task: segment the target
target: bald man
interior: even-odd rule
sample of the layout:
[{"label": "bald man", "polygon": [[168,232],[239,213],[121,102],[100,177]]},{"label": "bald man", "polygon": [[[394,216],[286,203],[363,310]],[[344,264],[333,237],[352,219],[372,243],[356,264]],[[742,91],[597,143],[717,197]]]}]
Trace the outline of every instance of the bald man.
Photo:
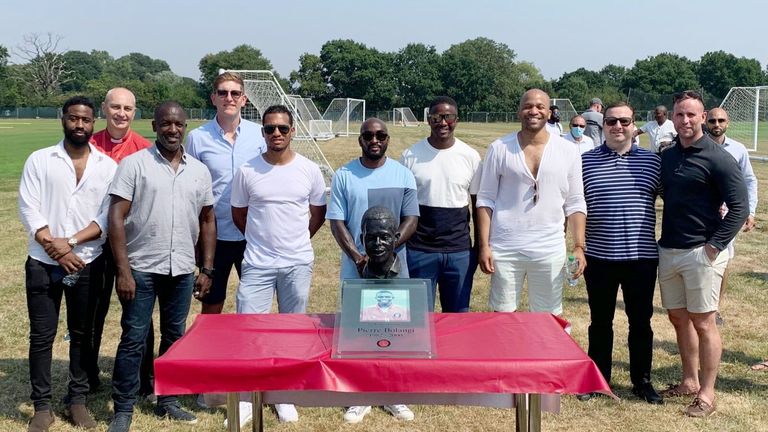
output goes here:
[{"label": "bald man", "polygon": [[674,139],[677,135],[673,122],[667,118],[668,113],[667,109],[664,105],[660,105],[655,108],[654,115],[655,120],[646,123],[641,127],[634,130],[633,139],[644,133],[648,133],[649,137],[651,151],[658,153],[669,147]]},{"label": "bald man", "polygon": [[[729,118],[727,112],[723,109],[718,107],[713,109],[708,112],[706,126],[710,137],[735,158],[738,164],[745,181],[747,188],[749,203],[749,215],[743,227],[743,232],[748,232],[755,228],[755,218],[758,196],[757,180],[752,167],[746,147],[741,143],[726,136],[726,132],[729,125]],[[725,291],[727,286],[729,271],[729,264],[723,275],[721,284],[719,308],[721,308]],[[728,244],[729,260],[733,258],[735,254],[734,243],[735,239]],[[718,310],[716,317],[716,322],[722,326],[724,322]],[[728,210],[724,205],[723,209]]]},{"label": "bald man", "polygon": [[134,94],[126,88],[118,87],[108,91],[102,104],[101,108],[107,122],[107,128],[96,133],[91,137],[91,142],[95,147],[109,156],[118,163],[127,156],[151,145],[149,141],[130,129],[136,113],[136,100]]},{"label": "bald man", "polygon": [[496,311],[512,312],[518,310],[524,279],[528,279],[530,310],[562,314],[562,292],[566,254],[566,245],[563,228],[567,218],[574,243],[572,253],[579,264],[575,276],[579,278],[585,267],[585,232],[586,210],[582,180],[581,158],[577,147],[564,139],[548,132],[545,127],[550,114],[550,98],[543,90],[531,89],[521,97],[518,114],[522,127],[521,131],[507,135],[490,144],[485,158],[477,200],[479,256],[478,261],[482,271],[491,275],[490,307]]}]

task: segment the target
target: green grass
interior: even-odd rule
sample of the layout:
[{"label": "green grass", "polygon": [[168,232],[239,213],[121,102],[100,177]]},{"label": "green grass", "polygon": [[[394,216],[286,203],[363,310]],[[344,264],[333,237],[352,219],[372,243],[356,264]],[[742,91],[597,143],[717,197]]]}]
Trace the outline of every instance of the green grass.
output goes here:
[{"label": "green grass", "polygon": [[[613,387],[621,402],[599,399],[584,403],[566,395],[562,401],[562,412],[557,415],[545,413],[543,420],[544,431],[619,431],[623,432],[668,431],[768,431],[768,373],[748,372],[750,365],[768,356],[766,293],[768,288],[768,262],[765,258],[768,241],[766,206],[768,195],[763,187],[757,216],[758,228],[753,232],[739,236],[728,294],[722,309],[727,324],[722,330],[724,353],[717,388],[719,411],[713,418],[701,420],[686,419],[681,413],[687,400],[668,400],[665,406],[651,406],[631,397],[626,346],[627,321],[621,309],[616,313]],[[25,158],[33,150],[55,144],[61,139],[61,124],[51,120],[25,120],[23,126],[0,121],[0,195],[0,247],[0,291],[5,295],[0,310],[0,431],[22,431],[31,415],[27,362],[28,332],[23,265],[26,257],[26,237],[18,219],[17,198],[18,180]],[[514,411],[471,407],[415,406],[416,421],[400,424],[380,410],[375,410],[358,426],[343,425],[341,409],[299,407],[301,422],[293,425],[278,424],[273,413],[265,413],[266,429],[276,431],[334,431],[338,430],[373,431],[506,431],[514,429]],[[326,223],[313,240],[316,256],[314,279],[308,308],[310,312],[335,311],[338,295],[339,250]],[[653,324],[655,333],[653,379],[658,388],[680,378],[680,364],[673,329],[661,307],[657,291]],[[222,431],[224,410],[203,411],[196,408],[193,398],[185,397],[181,400],[199,416],[201,422],[193,428],[157,420],[152,416],[150,405],[139,405],[134,424],[135,431]],[[575,288],[566,288],[564,296],[565,317],[573,324],[573,338],[585,348],[589,315],[583,281]],[[513,130],[517,124],[482,124],[460,123],[455,134],[483,153],[492,140]],[[114,300],[106,326],[101,362],[102,378],[108,385],[120,329],[119,325],[120,307]],[[53,376],[55,409],[61,413],[60,397],[65,394],[67,374],[67,344],[61,339],[66,327],[61,324],[54,348]],[[333,139],[319,144],[335,169],[360,154],[355,137]],[[390,157],[398,157],[403,150],[426,135],[427,127],[414,128],[391,127]],[[106,388],[90,399],[89,406],[104,431],[111,416],[110,392]],[[475,311],[487,311],[489,277],[477,272],[471,307]],[[761,185],[768,185],[768,164],[758,162],[753,165]],[[139,121],[135,127],[144,136],[153,137],[149,121]],[[233,275],[225,312],[234,312],[233,298],[236,282]],[[51,430],[76,431],[59,418]],[[200,307],[194,303],[189,321],[193,320]]]}]

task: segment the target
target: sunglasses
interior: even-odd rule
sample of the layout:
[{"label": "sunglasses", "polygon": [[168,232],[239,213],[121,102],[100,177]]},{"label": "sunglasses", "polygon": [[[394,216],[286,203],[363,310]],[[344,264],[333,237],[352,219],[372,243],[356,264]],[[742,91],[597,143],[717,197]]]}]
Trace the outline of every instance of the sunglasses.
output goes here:
[{"label": "sunglasses", "polygon": [[240,98],[243,94],[243,92],[239,90],[216,90],[216,94],[222,98],[226,98],[229,94],[233,99],[237,99]]},{"label": "sunglasses", "polygon": [[571,124],[570,127],[573,128],[584,128],[587,126],[584,124]]},{"label": "sunglasses", "polygon": [[458,118],[458,114],[432,114],[428,116],[429,120],[434,123],[441,123],[444,119],[447,123],[451,124],[456,122]]},{"label": "sunglasses", "polygon": [[720,119],[712,118],[707,120],[707,123],[712,124],[724,123],[727,122],[727,119]]},{"label": "sunglasses", "polygon": [[290,131],[291,130],[291,126],[282,124],[280,125],[265,125],[263,126],[263,130],[266,135],[270,135],[274,133],[276,129],[283,135],[287,135]]},{"label": "sunglasses", "polygon": [[618,121],[623,127],[629,126],[633,121],[632,118],[628,117],[623,117],[619,118],[613,117],[606,117],[604,120],[605,124],[609,126],[615,126]]},{"label": "sunglasses", "polygon": [[538,182],[534,180],[534,182],[532,186],[533,193],[532,197],[533,207],[537,204],[539,199]]},{"label": "sunglasses", "polygon": [[374,137],[379,141],[381,142],[386,140],[390,137],[389,136],[386,132],[380,131],[375,132],[367,131],[361,134],[362,139],[366,141],[372,141]]}]

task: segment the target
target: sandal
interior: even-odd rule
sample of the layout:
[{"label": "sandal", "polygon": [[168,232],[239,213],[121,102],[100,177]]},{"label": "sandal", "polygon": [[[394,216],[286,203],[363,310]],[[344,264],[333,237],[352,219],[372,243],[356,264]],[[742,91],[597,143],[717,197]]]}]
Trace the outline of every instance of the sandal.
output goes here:
[{"label": "sandal", "polygon": [[751,368],[752,371],[763,371],[768,370],[768,359],[765,360],[759,363],[752,365]]},{"label": "sandal", "polygon": [[680,391],[679,388],[680,384],[668,384],[667,388],[659,392],[660,395],[665,398],[686,397],[691,396],[695,396],[698,394],[698,390],[687,392]]}]

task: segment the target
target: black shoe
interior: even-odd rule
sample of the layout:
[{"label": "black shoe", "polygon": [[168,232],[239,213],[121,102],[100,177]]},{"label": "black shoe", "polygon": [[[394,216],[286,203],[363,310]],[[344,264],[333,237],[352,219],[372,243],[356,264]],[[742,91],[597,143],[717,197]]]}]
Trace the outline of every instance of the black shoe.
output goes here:
[{"label": "black shoe", "polygon": [[594,398],[599,394],[597,393],[591,392],[593,393],[589,393],[577,394],[576,397],[579,401],[584,402],[588,401]]},{"label": "black shoe", "polygon": [[655,390],[650,382],[646,382],[638,386],[632,387],[632,393],[639,398],[642,399],[651,404],[663,404],[663,398]]},{"label": "black shoe", "polygon": [[155,415],[172,420],[192,424],[197,423],[198,419],[192,414],[182,409],[178,403],[172,403],[172,404],[160,406],[161,405],[155,406],[154,411]]},{"label": "black shoe", "polygon": [[116,413],[113,419],[108,428],[107,432],[129,432],[132,421],[132,413],[119,412],[121,413]]}]

